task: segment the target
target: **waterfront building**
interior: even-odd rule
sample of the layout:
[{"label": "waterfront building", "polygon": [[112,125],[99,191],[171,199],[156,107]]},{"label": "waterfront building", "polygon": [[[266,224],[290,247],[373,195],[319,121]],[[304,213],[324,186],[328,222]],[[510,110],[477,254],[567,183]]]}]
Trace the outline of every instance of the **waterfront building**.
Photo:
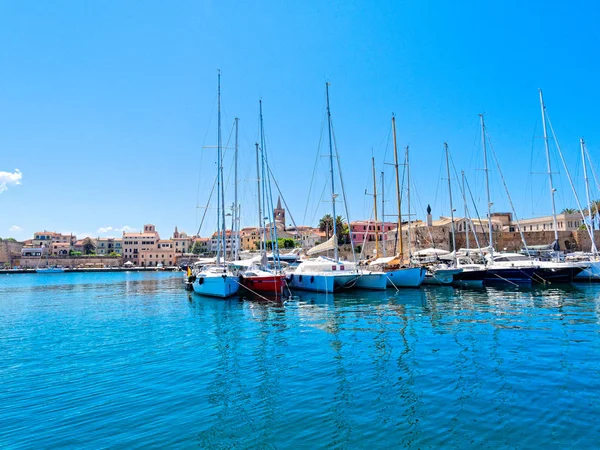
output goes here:
[{"label": "waterfront building", "polygon": [[[233,237],[231,230],[225,230],[225,244],[226,248],[225,249],[226,253],[230,254],[235,243],[237,241],[235,237]],[[218,241],[221,236],[214,232],[210,239],[210,246],[209,251],[216,254],[218,246]]]},{"label": "waterfront building", "polygon": [[253,251],[257,248],[255,243],[259,242],[260,236],[258,227],[246,227],[240,230],[240,241],[242,250]]},{"label": "waterfront building", "polygon": [[175,264],[175,249],[173,240],[162,240],[154,225],[150,224],[145,224],[142,232],[128,233],[124,232],[122,237],[123,263],[130,262],[137,266],[148,267],[154,267],[160,264],[164,266],[169,266]]},{"label": "waterfront building", "polygon": [[43,231],[41,232],[36,232],[32,241],[31,245],[34,247],[41,247],[42,243],[46,247],[51,248],[53,243],[68,243],[72,246],[76,240],[76,236],[69,234],[63,234],[55,232]]},{"label": "waterfront building", "polygon": [[350,236],[354,245],[361,245],[365,242],[369,242],[376,241],[376,237],[379,242],[383,242],[384,238],[384,234],[386,234],[393,230],[397,230],[397,223],[393,222],[377,222],[360,220],[362,221],[354,221],[350,223]]},{"label": "waterfront building", "polygon": [[[532,232],[554,230],[553,220],[552,216],[537,217],[539,218],[521,219],[519,222],[523,231]],[[574,214],[563,214],[556,214],[557,228],[558,231],[577,231],[584,223],[582,216],[578,213]],[[516,222],[510,226],[516,229]]]},{"label": "waterfront building", "polygon": [[122,239],[109,237],[110,238],[102,238],[99,237],[95,239],[96,255],[108,255],[112,253],[122,254]]},{"label": "waterfront building", "polygon": [[210,251],[211,243],[211,239],[209,238],[195,237],[197,238],[193,238],[193,242],[192,247],[196,246],[196,244],[198,245],[200,254],[208,254]]},{"label": "waterfront building", "polygon": [[64,242],[57,242],[52,244],[50,254],[53,256],[68,256],[72,247],[70,243]]},{"label": "waterfront building", "polygon": [[46,247],[40,246],[38,247],[23,247],[21,250],[21,256],[28,257],[40,257],[46,254],[47,250],[48,251]]},{"label": "waterfront building", "polygon": [[192,237],[190,237],[184,232],[179,232],[176,226],[172,237],[174,252],[176,255],[188,253],[190,252],[194,241]]}]

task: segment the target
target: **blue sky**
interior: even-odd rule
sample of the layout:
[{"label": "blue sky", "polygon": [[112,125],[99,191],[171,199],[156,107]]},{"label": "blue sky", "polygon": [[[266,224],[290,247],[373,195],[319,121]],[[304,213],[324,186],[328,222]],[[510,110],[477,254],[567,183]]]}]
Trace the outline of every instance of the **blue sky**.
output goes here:
[{"label": "blue sky", "polygon": [[[435,216],[450,213],[442,165],[443,141],[448,142],[456,168],[466,172],[481,212],[485,203],[478,113],[485,113],[487,128],[520,217],[550,214],[547,177],[536,173],[545,171],[538,90],[542,87],[550,116],[581,197],[583,193],[578,138],[584,136],[593,159],[600,160],[598,69],[599,34],[594,31],[600,18],[598,7],[592,2],[444,2],[430,1],[328,2],[116,1],[94,2],[23,2],[0,2],[0,236],[26,239],[39,229],[95,236],[119,235],[122,229],[140,229],[144,223],[154,223],[164,237],[176,226],[191,234],[197,231],[215,173],[216,142],[216,73],[222,69],[223,141],[229,140],[234,117],[240,117],[240,196],[243,226],[256,224],[254,185],[254,143],[258,137],[258,100],[262,97],[270,162],[296,223],[315,224],[329,209],[321,197],[326,181],[326,135],[321,136],[325,104],[325,82],[329,79],[333,122],[352,220],[370,218],[373,206],[364,189],[372,190],[370,156],[386,174],[386,213],[394,212],[391,162],[390,117],[396,113],[399,148],[410,145],[413,209],[421,219],[429,202]],[[575,205],[563,168],[553,155],[558,210]],[[498,175],[491,171],[494,210],[510,210]],[[201,234],[207,236],[216,226],[216,211],[210,208]],[[227,204],[232,202],[231,155],[229,150],[224,164],[229,182]],[[462,208],[454,178],[455,208]],[[310,184],[316,162],[317,169],[312,190]]]}]

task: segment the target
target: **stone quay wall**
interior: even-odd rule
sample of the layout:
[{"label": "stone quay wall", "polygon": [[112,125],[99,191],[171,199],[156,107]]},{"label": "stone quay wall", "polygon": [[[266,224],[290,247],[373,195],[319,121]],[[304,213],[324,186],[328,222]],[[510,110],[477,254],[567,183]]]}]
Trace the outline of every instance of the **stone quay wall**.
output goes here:
[{"label": "stone quay wall", "polygon": [[97,268],[106,267],[118,267],[122,266],[122,257],[93,257],[89,256],[71,257],[55,257],[49,256],[47,264],[45,257],[20,257],[14,260],[12,265],[13,267],[17,266],[23,268],[42,268],[48,266],[61,266],[69,268],[88,267],[93,267]]}]

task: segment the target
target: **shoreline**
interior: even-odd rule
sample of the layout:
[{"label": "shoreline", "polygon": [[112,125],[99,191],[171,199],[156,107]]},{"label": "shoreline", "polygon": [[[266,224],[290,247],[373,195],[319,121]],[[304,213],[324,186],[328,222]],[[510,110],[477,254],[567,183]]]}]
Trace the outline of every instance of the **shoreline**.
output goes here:
[{"label": "shoreline", "polygon": [[[159,269],[155,267],[133,267],[129,268],[121,267],[117,267],[113,268],[65,268],[63,272],[50,273],[53,275],[64,273],[97,272],[146,272],[179,271],[179,267],[167,267]],[[0,269],[0,274],[39,274],[35,269],[29,268],[27,269]],[[45,273],[39,273],[42,275]]]}]

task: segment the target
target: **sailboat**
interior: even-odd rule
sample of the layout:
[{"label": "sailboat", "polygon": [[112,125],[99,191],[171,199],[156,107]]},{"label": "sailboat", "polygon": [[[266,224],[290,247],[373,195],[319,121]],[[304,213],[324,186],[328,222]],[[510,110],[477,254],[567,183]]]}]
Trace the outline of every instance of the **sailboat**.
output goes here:
[{"label": "sailboat", "polygon": [[[551,261],[535,261],[540,266],[534,270],[534,282],[541,283],[569,283],[585,268],[575,263],[565,262],[559,261],[557,256]],[[554,195],[556,190],[554,189],[553,182],[546,124],[546,111],[541,88],[539,94],[543,126],[546,155],[552,208],[552,214],[554,234],[555,239],[553,245],[556,256],[559,248],[558,228]]]},{"label": "sailboat", "polygon": [[[456,267],[450,267],[444,263],[437,263],[427,266],[427,273],[423,283],[429,285],[451,285],[454,280],[454,276],[459,274],[464,270]],[[451,181],[449,163],[448,144],[444,143],[447,171],[451,218],[452,251],[456,254],[456,245],[454,219],[454,211],[452,201]],[[408,153],[408,146],[407,148],[407,155]]]},{"label": "sailboat", "polygon": [[392,116],[393,145],[394,149],[394,164],[395,168],[398,217],[397,224],[397,237],[399,245],[399,253],[391,257],[380,257],[377,255],[376,259],[369,263],[370,267],[379,269],[385,272],[387,280],[388,287],[419,287],[424,281],[426,274],[426,269],[423,267],[411,267],[411,261],[404,261],[401,207],[401,194],[399,180],[397,144],[396,137],[395,116]]},{"label": "sailboat", "polygon": [[330,258],[321,256],[302,261],[298,267],[290,274],[288,280],[291,288],[330,293],[342,288],[351,288],[381,290],[385,290],[387,283],[386,275],[382,272],[370,272],[360,271],[354,262],[340,260],[339,256],[338,247],[336,204],[335,178],[334,174],[332,132],[331,116],[329,98],[329,83],[326,83],[326,92],[329,146],[329,158],[331,185],[331,197],[333,224],[333,235],[328,241],[314,247],[306,253],[310,256],[323,252],[333,250],[335,258]]},{"label": "sailboat", "polygon": [[485,127],[483,114],[480,114],[481,129],[482,137],[482,147],[484,159],[484,168],[486,184],[487,204],[488,229],[489,235],[489,252],[486,256],[487,260],[486,265],[487,270],[484,281],[484,285],[531,285],[534,273],[534,266],[526,267],[513,261],[505,260],[503,256],[494,254],[493,230],[491,214],[491,203],[489,184],[489,171],[487,163],[487,151]]},{"label": "sailboat", "polygon": [[[250,266],[241,272],[240,279],[242,286],[251,293],[263,293],[275,295],[282,295],[285,284],[285,276],[282,272],[278,256],[279,252],[277,241],[277,229],[275,221],[275,214],[269,209],[272,204],[272,197],[270,189],[268,166],[263,124],[262,101],[260,101],[260,135],[261,145],[256,143],[257,192],[260,241],[260,256],[251,262]],[[270,224],[270,234],[273,253],[273,260],[270,268],[268,264],[266,234],[267,224],[262,222],[263,214],[261,198],[265,199],[265,210],[269,211],[268,216]],[[237,132],[236,134],[236,148],[237,146]]]},{"label": "sailboat", "polygon": [[478,287],[482,287],[486,276],[487,270],[484,264],[479,264],[472,260],[469,239],[469,230],[472,229],[476,245],[479,250],[479,254],[483,257],[475,229],[472,223],[470,216],[466,198],[466,178],[463,170],[462,175],[462,188],[461,192],[463,200],[465,217],[465,237],[466,249],[462,249],[454,252],[455,262],[456,267],[462,269],[462,273],[456,274],[453,278],[453,285],[457,286]]},{"label": "sailboat", "polygon": [[555,203],[554,195],[556,190],[554,189],[551,163],[546,124],[547,121],[545,108],[541,88],[539,94],[543,126],[549,184],[551,198],[552,214],[554,234],[554,241],[552,246],[554,250],[553,260],[549,261],[538,261],[530,258],[528,249],[517,219],[517,224],[524,246],[526,255],[515,253],[505,253],[498,254],[490,258],[494,266],[499,267],[509,267],[513,269],[530,270],[534,271],[530,282],[538,284],[570,283],[576,275],[580,273],[584,268],[575,263],[563,262],[558,259],[559,242]]},{"label": "sailboat", "polygon": [[46,267],[41,268],[39,267],[36,268],[36,273],[61,273],[65,272],[65,268],[58,266],[48,266],[49,248],[46,252]]},{"label": "sailboat", "polygon": [[216,263],[202,266],[195,270],[194,274],[196,278],[193,283],[193,288],[195,293],[206,296],[225,298],[235,295],[238,291],[240,285],[236,276],[225,262],[226,246],[226,236],[224,196],[223,160],[221,136],[221,75],[219,70],[218,75],[218,117],[217,146],[218,173],[217,174],[217,224],[217,250]]},{"label": "sailboat", "polygon": [[[600,281],[600,260],[597,247],[595,243],[594,234],[593,217],[589,189],[589,181],[587,171],[586,156],[595,179],[596,175],[588,153],[586,148],[584,139],[580,137],[580,144],[584,178],[585,184],[588,215],[591,225],[591,230],[588,226],[588,232],[590,236],[591,244],[591,253],[578,252],[574,254],[567,255],[565,259],[572,261],[584,269],[574,277],[574,281]],[[585,217],[582,218],[585,222]]]}]

